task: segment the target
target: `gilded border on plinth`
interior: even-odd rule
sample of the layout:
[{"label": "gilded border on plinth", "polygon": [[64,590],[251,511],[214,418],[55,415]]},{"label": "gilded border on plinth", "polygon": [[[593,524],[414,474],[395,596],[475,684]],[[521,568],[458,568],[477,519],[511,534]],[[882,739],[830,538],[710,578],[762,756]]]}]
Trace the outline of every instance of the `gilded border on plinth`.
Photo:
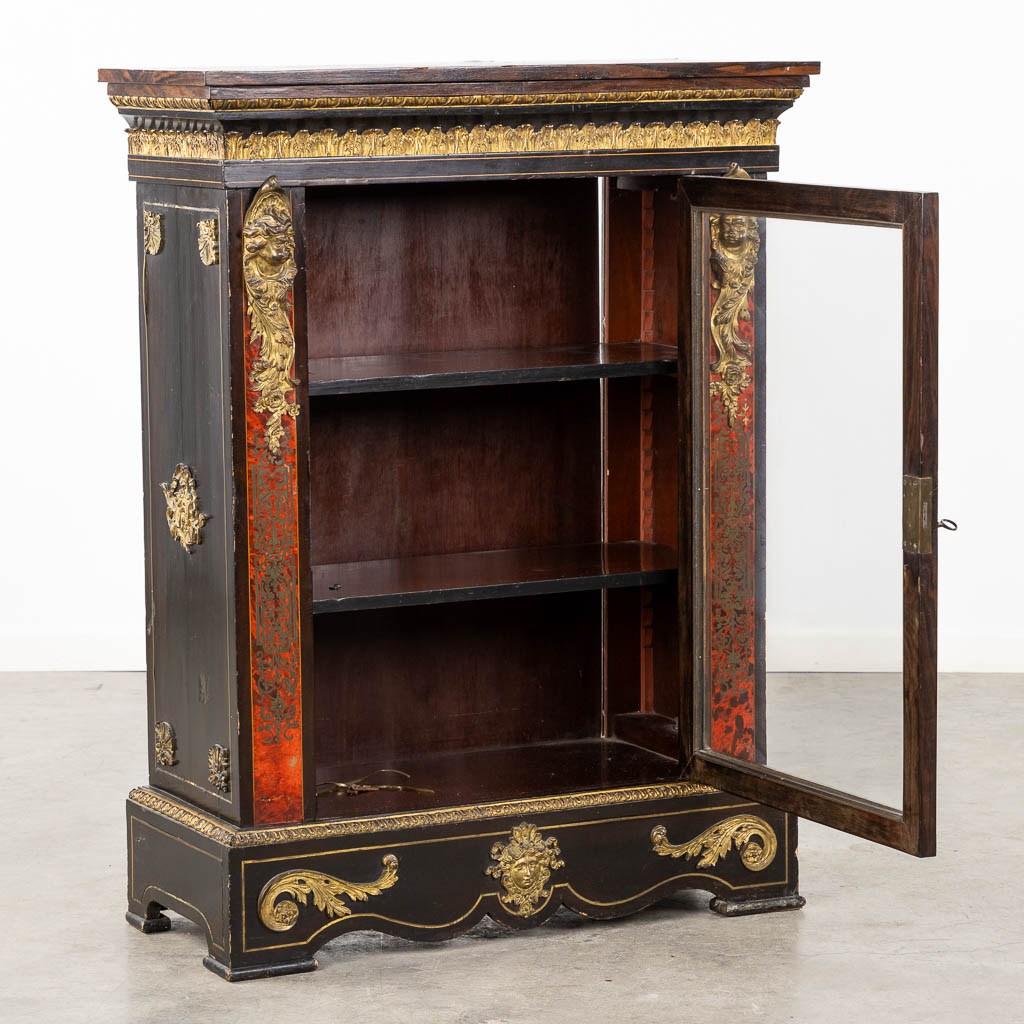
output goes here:
[{"label": "gilded border on plinth", "polygon": [[689,102],[795,101],[804,90],[798,87],[778,88],[717,88],[631,91],[580,91],[568,93],[514,93],[459,95],[390,95],[368,96],[222,98],[186,97],[163,97],[139,95],[110,95],[109,100],[120,109],[203,111],[321,110],[416,108],[421,109],[438,109],[476,107],[523,107],[586,104],[602,105]]},{"label": "gilded border on plinth", "polygon": [[436,156],[607,151],[673,151],[695,149],[775,146],[778,119],[757,119],[703,122],[575,124],[535,126],[478,125],[474,127],[348,130],[254,132],[246,136],[239,132],[181,131],[165,129],[133,129],[128,132],[129,155],[196,160],[263,160],[361,157]]},{"label": "gilded border on plinth", "polygon": [[239,829],[220,821],[176,800],[146,788],[132,789],[129,799],[224,845],[234,847],[250,847],[359,834],[368,834],[437,825],[482,821],[515,816],[527,817],[550,812],[632,804],[668,799],[717,794],[718,789],[685,781],[655,785],[502,801],[400,813],[391,815],[259,828]]}]

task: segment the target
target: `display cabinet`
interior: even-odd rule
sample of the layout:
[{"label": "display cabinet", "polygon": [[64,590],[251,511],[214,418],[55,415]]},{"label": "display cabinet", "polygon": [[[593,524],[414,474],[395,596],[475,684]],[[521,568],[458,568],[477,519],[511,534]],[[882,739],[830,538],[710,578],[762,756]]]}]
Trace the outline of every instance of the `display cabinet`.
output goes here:
[{"label": "display cabinet", "polygon": [[[713,908],[728,915],[797,907],[796,818],[802,815],[922,856],[934,852],[936,197],[759,181],[778,167],[777,124],[819,68],[813,63],[685,64],[238,71],[101,70],[111,101],[128,124],[128,176],[137,183],[145,490],[149,783],[128,796],[128,921],[146,933],[169,928],[168,908],[205,929],[208,967],[229,980],[310,970],[316,948],[344,931],[369,928],[415,939],[445,940],[487,915],[515,929],[541,924],[561,905],[595,919],[631,913],[684,886],[711,891]],[[765,613],[765,280],[770,218],[886,226],[902,237],[903,804],[895,809],[774,769],[766,756]]]}]

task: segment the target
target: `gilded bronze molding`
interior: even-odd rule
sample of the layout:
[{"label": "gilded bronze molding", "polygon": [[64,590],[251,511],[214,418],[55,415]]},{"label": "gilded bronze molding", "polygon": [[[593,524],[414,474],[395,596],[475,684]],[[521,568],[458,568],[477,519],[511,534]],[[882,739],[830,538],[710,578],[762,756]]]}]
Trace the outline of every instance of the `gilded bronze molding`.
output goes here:
[{"label": "gilded bronze molding", "polygon": [[208,754],[208,780],[218,790],[224,793],[228,793],[230,788],[229,767],[229,750],[219,744],[213,744],[210,748]]},{"label": "gilded bronze molding", "polygon": [[157,255],[163,247],[163,215],[154,213],[143,208],[143,238],[145,252],[150,255]]},{"label": "gilded bronze molding", "polygon": [[[389,853],[382,858],[383,871],[376,880],[366,883],[348,882],[320,872],[299,870],[281,873],[270,880],[261,891],[258,904],[258,916],[263,925],[271,931],[284,932],[295,926],[299,916],[299,907],[295,900],[305,906],[308,896],[312,896],[315,907],[329,918],[343,918],[351,915],[353,910],[342,900],[347,899],[365,902],[372,896],[376,896],[395,885],[398,880],[398,859]],[[283,896],[291,896],[295,898],[277,901]]]},{"label": "gilded bronze molding", "polygon": [[242,134],[154,129],[134,129],[129,132],[129,155],[196,160],[263,160],[359,157],[438,156],[605,151],[674,151],[695,149],[775,146],[779,120],[775,119],[752,119],[747,121],[634,124],[621,123],[545,126],[478,125],[472,128],[423,128],[337,132],[333,130]]},{"label": "gilded bronze molding", "polygon": [[501,903],[515,915],[527,918],[537,912],[539,904],[550,896],[550,889],[545,888],[553,871],[564,867],[558,842],[554,837],[544,838],[535,825],[524,822],[513,828],[508,843],[494,843],[490,857],[497,862],[486,869],[485,874],[500,881],[505,890],[499,897]]},{"label": "gilded bronze molding", "polygon": [[761,818],[751,815],[739,815],[727,819],[707,829],[685,844],[673,844],[667,840],[667,828],[663,825],[654,826],[650,835],[653,851],[660,856],[675,858],[684,857],[701,857],[696,866],[702,868],[712,867],[735,846],[745,867],[752,871],[761,871],[771,864],[777,852],[777,837],[771,826]]},{"label": "gilded bronze molding", "polygon": [[254,406],[254,411],[267,413],[265,436],[268,451],[278,453],[283,435],[282,417],[298,418],[300,406],[287,398],[299,382],[292,377],[295,355],[295,339],[290,317],[290,291],[297,272],[294,256],[295,244],[289,199],[273,175],[258,190],[244,217],[242,266],[248,299],[247,311],[251,321],[250,337],[260,342],[260,355],[254,362],[250,378],[251,389],[260,396]]},{"label": "gilded bronze molding", "polygon": [[135,95],[109,95],[108,97],[112,104],[121,109],[177,110],[184,111],[208,111],[213,109],[208,99],[200,97],[166,97]]},{"label": "gilded bronze molding", "polygon": [[176,739],[173,727],[169,722],[161,721],[155,723],[154,730],[154,753],[155,763],[160,766],[168,767],[176,764]]},{"label": "gilded bronze molding", "polygon": [[177,110],[190,111],[333,110],[379,108],[445,109],[475,107],[515,107],[558,106],[582,104],[602,105],[689,102],[795,101],[802,93],[802,88],[690,89],[630,91],[601,91],[562,93],[534,93],[454,95],[405,95],[306,97],[215,98],[189,97],[160,97],[133,95],[110,95],[109,100],[120,109]]},{"label": "gilded bronze molding", "polygon": [[[719,379],[710,381],[710,394],[721,398],[726,411],[728,426],[733,426],[739,410],[739,396],[753,383],[746,371],[752,364],[751,346],[740,334],[739,323],[750,319],[749,294],[753,286],[760,239],[755,218],[731,213],[709,215],[710,243],[710,264],[714,285],[719,290],[711,311],[710,328],[717,355],[709,368]],[[750,175],[735,165],[725,176],[747,179]]]},{"label": "gilded bronze molding", "polygon": [[237,839],[241,833],[229,825],[178,801],[146,788],[138,787],[130,791],[128,799],[139,806],[160,814],[172,821],[226,847],[239,846]]},{"label": "gilded bronze molding", "polygon": [[508,817],[621,805],[633,805],[652,801],[718,794],[714,787],[682,782],[478,804],[400,813],[377,817],[356,818],[259,828],[237,829],[164,795],[143,787],[132,789],[129,799],[223,845],[233,847],[250,847],[308,840],[498,819]]},{"label": "gilded bronze molding", "polygon": [[202,263],[208,267],[219,263],[219,243],[216,218],[211,218],[197,221],[198,249]]},{"label": "gilded bronze molding", "polygon": [[191,554],[193,547],[202,543],[201,531],[209,516],[198,511],[197,485],[191,470],[187,465],[179,463],[176,467],[171,483],[160,483],[167,506],[165,513],[170,534],[182,547],[186,552]]},{"label": "gilded bronze molding", "polygon": [[182,131],[166,129],[131,129],[128,133],[128,146],[129,156],[146,156],[186,160],[226,160],[225,134],[208,131]]}]

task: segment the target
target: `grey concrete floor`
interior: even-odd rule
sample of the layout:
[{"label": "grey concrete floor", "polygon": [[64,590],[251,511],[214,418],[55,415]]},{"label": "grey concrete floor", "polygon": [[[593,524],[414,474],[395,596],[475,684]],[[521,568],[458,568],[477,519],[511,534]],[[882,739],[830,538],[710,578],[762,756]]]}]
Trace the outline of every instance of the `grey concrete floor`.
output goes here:
[{"label": "grey concrete floor", "polygon": [[514,935],[487,921],[449,944],[420,945],[370,933],[337,938],[318,953],[320,970],[312,974],[229,985],[200,966],[205,943],[198,927],[175,916],[172,932],[143,936],[125,924],[124,796],[145,777],[145,698],[141,674],[0,674],[3,706],[1,752],[5,834],[0,850],[3,947],[0,1021],[19,1021],[302,1022],[335,1021],[467,1024],[603,1021],[789,1022],[915,1024],[1024,1022],[1024,890],[1019,873],[1024,849],[1024,676],[943,676],[940,681],[939,856],[923,862],[817,826],[803,825],[800,840],[802,911],[730,920],[708,913],[706,895],[687,891],[631,918],[609,923],[584,921],[565,911],[540,929]]}]

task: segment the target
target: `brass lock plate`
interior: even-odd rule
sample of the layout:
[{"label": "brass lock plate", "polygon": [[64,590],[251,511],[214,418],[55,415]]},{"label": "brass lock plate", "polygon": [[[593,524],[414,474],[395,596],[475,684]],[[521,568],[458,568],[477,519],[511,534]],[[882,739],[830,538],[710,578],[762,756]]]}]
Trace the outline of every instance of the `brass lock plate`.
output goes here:
[{"label": "brass lock plate", "polygon": [[932,533],[934,521],[934,490],[932,477],[926,478],[904,475],[903,480],[903,548],[905,552],[915,554],[932,554]]}]

